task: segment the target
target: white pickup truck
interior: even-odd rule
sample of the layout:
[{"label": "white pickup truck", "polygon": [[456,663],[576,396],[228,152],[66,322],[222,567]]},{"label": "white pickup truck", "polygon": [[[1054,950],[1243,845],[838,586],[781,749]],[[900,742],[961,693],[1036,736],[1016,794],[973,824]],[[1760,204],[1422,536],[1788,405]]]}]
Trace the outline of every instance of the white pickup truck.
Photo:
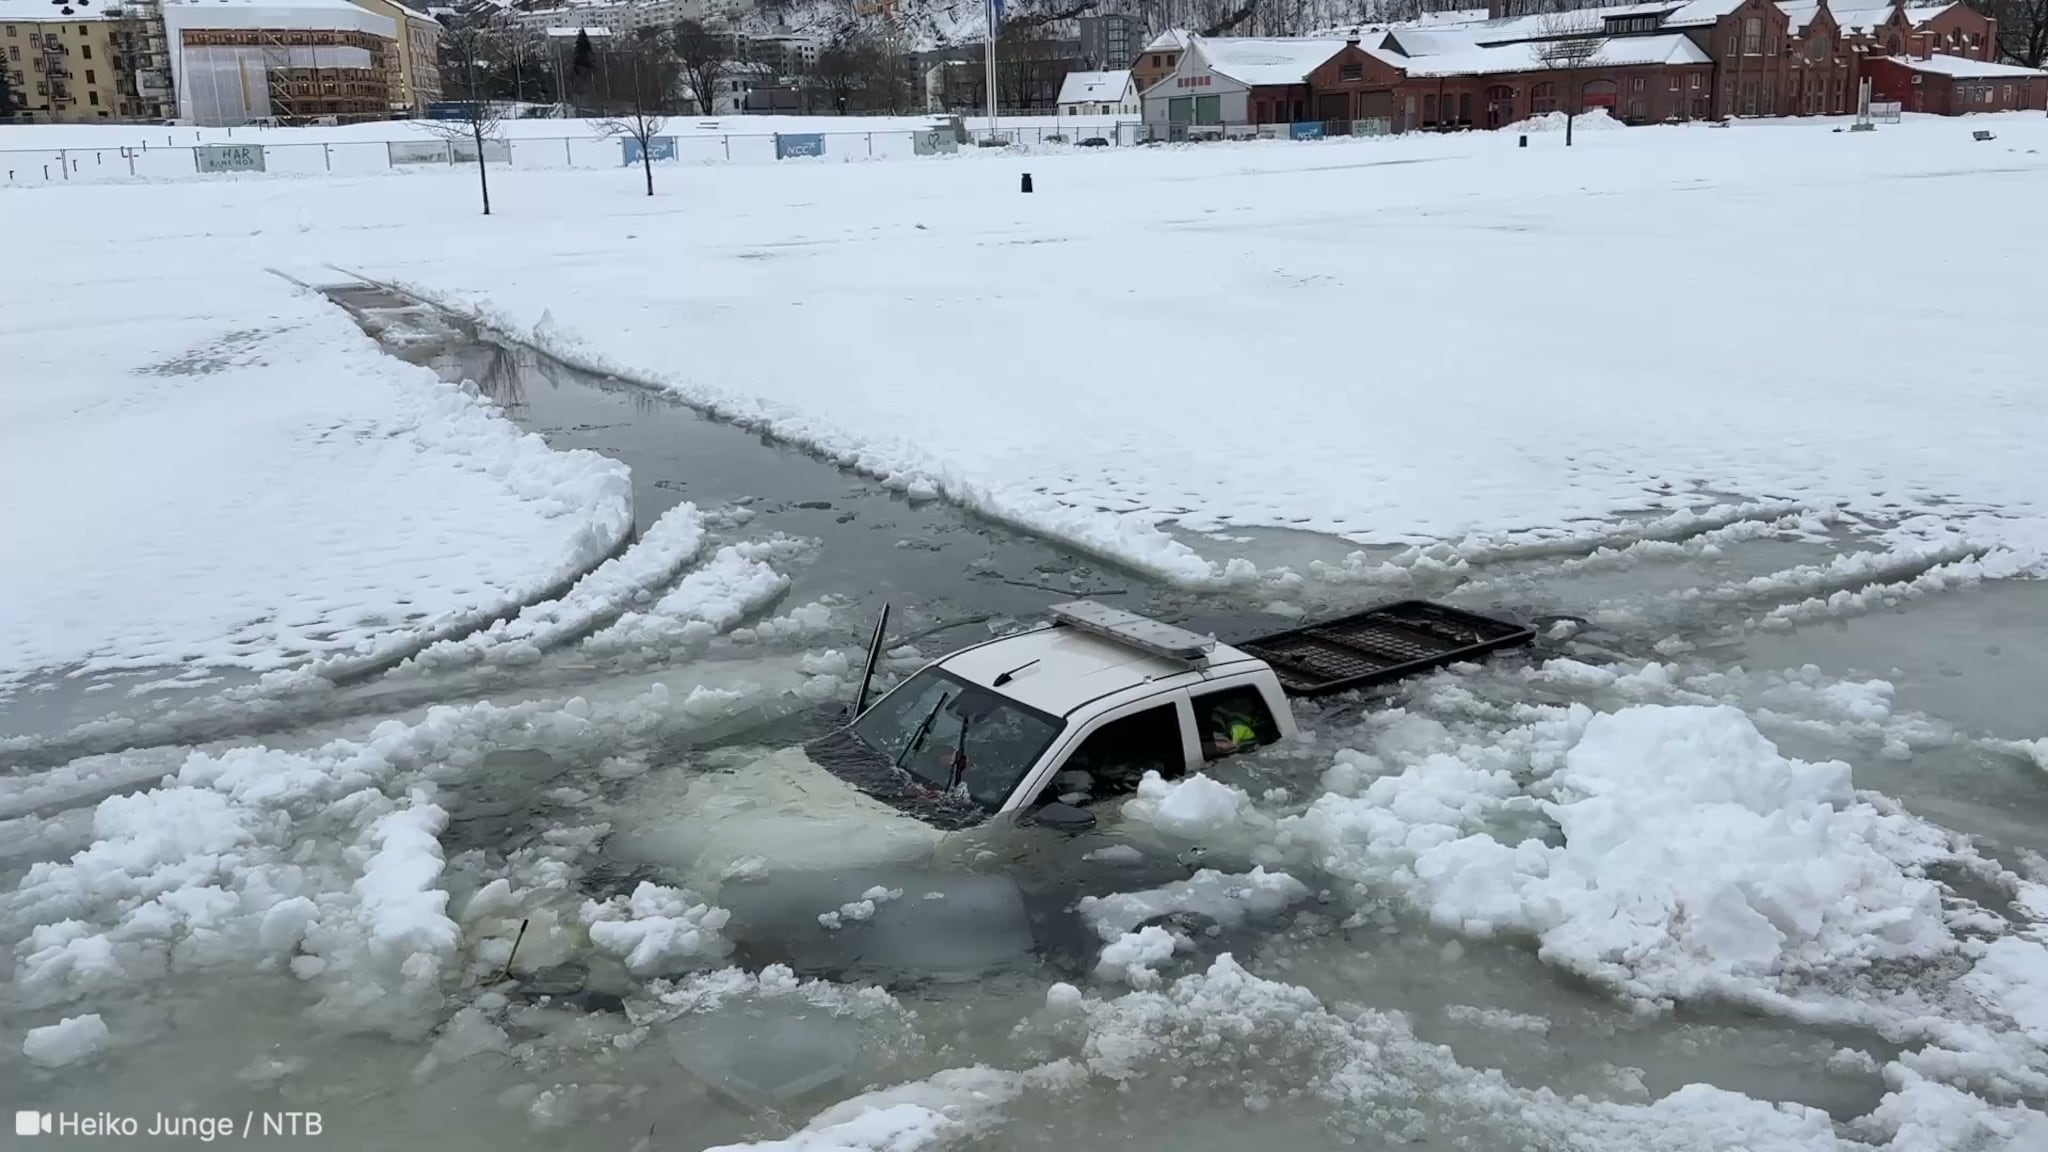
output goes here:
[{"label": "white pickup truck", "polygon": [[[1130,793],[1148,770],[1172,780],[1221,757],[1286,740],[1296,731],[1287,696],[1326,694],[1376,684],[1531,641],[1527,627],[1427,602],[1408,601],[1231,645],[1101,603],[1080,601],[1053,606],[1049,624],[963,648],[932,662],[855,715],[849,726],[800,747],[786,748],[736,771],[704,775],[691,782],[670,842],[685,845],[689,883],[711,896],[752,857],[778,872],[938,865],[954,832],[1004,819],[1071,830],[1088,829],[1114,811],[1089,805]],[[869,649],[868,676],[881,648],[886,615]]]}]

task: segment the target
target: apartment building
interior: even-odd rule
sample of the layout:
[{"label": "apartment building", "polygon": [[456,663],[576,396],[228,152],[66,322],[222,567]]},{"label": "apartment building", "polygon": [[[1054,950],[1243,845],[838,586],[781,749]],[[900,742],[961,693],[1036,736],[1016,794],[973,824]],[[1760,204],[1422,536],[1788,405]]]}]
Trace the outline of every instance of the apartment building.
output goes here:
[{"label": "apartment building", "polygon": [[155,18],[155,3],[80,7],[37,0],[0,0],[0,63],[25,109],[15,118],[29,122],[76,123],[120,119],[162,118],[168,114],[171,96],[160,20]]},{"label": "apartment building", "polygon": [[427,104],[440,99],[443,92],[439,62],[442,27],[438,20],[424,11],[389,0],[353,0],[359,7],[392,20],[397,34],[398,85],[393,99],[392,112],[401,115],[422,115]]}]

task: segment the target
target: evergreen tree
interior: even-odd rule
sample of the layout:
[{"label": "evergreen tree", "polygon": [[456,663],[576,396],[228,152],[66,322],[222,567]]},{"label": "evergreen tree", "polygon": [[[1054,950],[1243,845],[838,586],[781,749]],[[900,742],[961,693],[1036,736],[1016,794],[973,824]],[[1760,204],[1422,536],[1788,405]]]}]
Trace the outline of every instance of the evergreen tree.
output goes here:
[{"label": "evergreen tree", "polygon": [[26,102],[13,85],[12,74],[5,60],[0,60],[0,119],[10,118],[26,108]]},{"label": "evergreen tree", "polygon": [[580,88],[595,69],[594,48],[586,30],[579,30],[574,45],[571,67],[572,73],[572,87]]}]

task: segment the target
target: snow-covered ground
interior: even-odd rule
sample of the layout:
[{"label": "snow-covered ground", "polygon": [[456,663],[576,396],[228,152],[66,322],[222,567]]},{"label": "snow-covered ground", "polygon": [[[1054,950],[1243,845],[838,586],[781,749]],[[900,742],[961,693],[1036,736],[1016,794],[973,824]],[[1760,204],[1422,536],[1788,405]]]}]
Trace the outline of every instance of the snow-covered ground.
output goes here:
[{"label": "snow-covered ground", "polygon": [[[1570,151],[1548,135],[1526,151],[1501,134],[1311,144],[1280,142],[926,164],[665,172],[647,199],[631,174],[516,173],[498,181],[496,216],[477,218],[463,173],[419,181],[400,226],[362,182],[79,190],[33,204],[58,216],[91,215],[112,241],[234,227],[272,257],[332,261],[483,315],[573,359],[651,381],[873,472],[1185,581],[1211,580],[1214,567],[1155,526],[1286,525],[1383,542],[1444,541],[1497,549],[1505,539],[1596,535],[1619,511],[1692,507],[1724,494],[1883,515],[1901,540],[1970,540],[2037,561],[2048,542],[2043,466],[2030,432],[2038,410],[2037,239],[1874,254],[1913,275],[1983,284],[1917,301],[1852,285],[1765,307],[1758,252],[1780,282],[1830,284],[1841,277],[1838,243],[1965,199],[2020,214],[2040,193],[2048,122],[2012,117],[1913,121],[1866,135],[1801,123],[1590,133]],[[622,275],[658,259],[662,277]]]},{"label": "snow-covered ground", "polygon": [[600,563],[632,530],[631,493],[623,467],[590,453],[559,453],[513,427],[482,400],[388,356],[327,301],[263,270],[260,257],[219,259],[220,248],[242,246],[232,233],[190,234],[171,222],[157,244],[63,238],[51,203],[13,203],[4,212],[5,245],[34,261],[0,283],[0,354],[8,381],[0,391],[0,487],[10,494],[0,512],[0,594],[9,622],[0,638],[0,692],[39,676],[141,671],[191,682],[232,668],[253,672],[400,653],[434,636],[484,623]]},{"label": "snow-covered ground", "polygon": [[[340,586],[391,569],[394,596],[443,571],[365,552],[357,536],[404,515],[489,522],[461,555],[529,579],[567,552],[504,543],[552,505],[471,506],[463,467],[397,479],[360,454],[410,442],[369,416],[306,443],[234,422],[276,406],[461,396],[395,364],[265,267],[319,281],[335,264],[467,311],[591,367],[641,379],[923,496],[939,495],[1168,579],[1295,611],[1417,587],[1550,618],[1535,654],[1444,671],[1369,707],[1300,708],[1303,738],[1178,783],[1149,779],[1088,836],[994,839],[954,872],[832,878],[842,890],[782,909],[810,935],[763,944],[757,927],[780,875],[772,852],[732,859],[712,899],[668,869],[679,803],[700,773],[741,771],[809,705],[843,700],[856,625],[808,603],[762,624],[812,543],[746,528],[746,515],[678,503],[634,547],[546,602],[393,673],[411,690],[476,663],[588,662],[589,684],[15,770],[0,779],[1,1109],[321,1110],[331,1135],[358,1146],[862,1149],[1431,1145],[1617,1152],[2031,1152],[2048,1144],[2048,805],[2035,672],[2047,637],[2048,469],[2039,455],[2038,235],[1869,253],[1902,220],[2016,218],[2048,194],[2048,123],[2013,116],[1838,134],[1819,124],[1587,133],[1577,148],[1500,136],[1211,146],[950,163],[665,170],[650,200],[630,173],[506,173],[483,219],[464,173],[419,177],[400,211],[371,179],[0,190],[11,267],[66,270],[56,289],[8,280],[3,352],[99,403],[76,420],[53,384],[6,396],[62,447],[22,440],[42,487],[64,457],[100,466],[98,514],[209,550],[8,553],[9,586],[134,598],[21,633],[75,661],[137,652],[148,620],[167,651],[238,655],[235,628],[158,585],[196,555],[235,560],[181,588]],[[289,530],[205,538],[207,500],[245,460],[258,489],[350,528],[287,560]],[[472,404],[448,416],[503,445],[498,485],[614,484],[614,471],[519,442]],[[936,954],[987,962],[981,976],[876,987],[796,977]],[[1037,942],[916,919],[972,909],[1027,916],[1073,928]],[[92,525],[10,503],[10,539],[86,540]],[[147,320],[99,321],[117,268],[155,287]]]}]

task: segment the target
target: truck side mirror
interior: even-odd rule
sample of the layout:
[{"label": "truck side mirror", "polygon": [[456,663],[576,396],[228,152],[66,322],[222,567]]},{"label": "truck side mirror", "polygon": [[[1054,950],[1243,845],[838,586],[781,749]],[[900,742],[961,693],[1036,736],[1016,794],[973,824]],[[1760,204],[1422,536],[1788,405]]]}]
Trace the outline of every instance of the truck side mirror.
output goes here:
[{"label": "truck side mirror", "polygon": [[1029,814],[1028,822],[1063,832],[1076,833],[1093,828],[1097,822],[1095,815],[1087,810],[1060,802],[1054,801],[1040,806]]}]

